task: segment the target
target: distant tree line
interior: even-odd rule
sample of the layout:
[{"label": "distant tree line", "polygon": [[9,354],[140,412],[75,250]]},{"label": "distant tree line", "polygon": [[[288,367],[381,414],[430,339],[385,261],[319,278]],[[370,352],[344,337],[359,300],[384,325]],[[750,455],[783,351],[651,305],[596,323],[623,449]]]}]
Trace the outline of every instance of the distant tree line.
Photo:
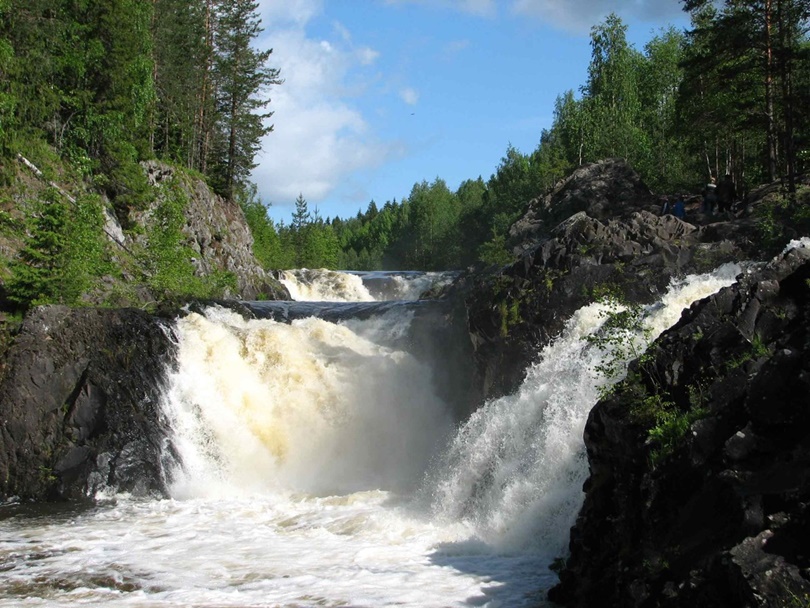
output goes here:
[{"label": "distant tree line", "polygon": [[[810,43],[807,37],[810,0],[728,0],[721,6],[709,0],[685,0],[684,9],[690,13],[692,26],[687,33],[671,27],[658,32],[640,52],[627,42],[625,24],[613,14],[592,29],[588,79],[578,92],[568,91],[556,98],[553,125],[541,133],[537,149],[525,155],[510,145],[491,178],[465,180],[454,193],[441,178],[415,184],[407,198],[379,206],[373,201],[354,218],[327,220],[300,216],[298,206],[292,224],[274,226],[264,212],[257,221],[276,236],[277,250],[266,258],[270,266],[300,265],[304,259],[309,265],[361,269],[435,269],[461,267],[477,261],[504,263],[510,259],[506,246],[508,229],[532,199],[545,192],[579,165],[608,157],[623,157],[629,161],[651,188],[659,192],[700,191],[710,178],[731,174],[739,190],[783,178],[787,192],[796,192],[796,175],[806,170],[810,157]],[[316,235],[330,252],[322,257],[288,253]],[[305,230],[309,237],[294,236]]]},{"label": "distant tree line", "polygon": [[541,133],[536,149],[526,154],[509,145],[491,177],[465,180],[454,192],[441,177],[416,183],[405,199],[374,202],[353,218],[324,218],[300,196],[290,223],[273,223],[248,178],[262,137],[269,131],[266,88],[282,83],[279,71],[269,66],[270,51],[258,51],[253,44],[261,31],[256,2],[249,0],[0,0],[0,157],[5,168],[18,151],[42,163],[50,153],[111,200],[125,228],[129,209],[145,205],[152,195],[138,161],[155,156],[202,175],[218,193],[240,201],[253,231],[256,255],[266,268],[308,267],[432,269],[462,267],[474,262],[506,263],[508,229],[532,199],[544,193],[577,166],[606,157],[625,157],[655,191],[700,190],[709,178],[731,173],[740,192],[755,184],[782,179],[789,194],[796,191],[796,176],[807,168],[810,145],[810,70],[808,32],[810,0],[683,0],[692,22],[690,30],[663,29],[639,51],[627,42],[625,25],[613,14],[592,29],[588,79],[578,91],[563,92],[556,100],[552,125]]}]

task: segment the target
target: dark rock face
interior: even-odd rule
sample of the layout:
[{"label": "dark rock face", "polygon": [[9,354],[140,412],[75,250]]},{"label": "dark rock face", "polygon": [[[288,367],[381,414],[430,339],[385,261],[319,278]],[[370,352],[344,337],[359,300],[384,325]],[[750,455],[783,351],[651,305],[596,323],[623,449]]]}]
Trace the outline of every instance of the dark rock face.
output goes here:
[{"label": "dark rock face", "polygon": [[549,194],[530,201],[524,217],[517,221],[510,230],[510,238],[516,254],[533,247],[537,240],[546,237],[558,223],[580,212],[586,212],[592,218],[599,220],[617,219],[635,211],[644,210],[655,213],[659,207],[653,194],[636,173],[625,161],[618,159],[608,159],[581,166],[569,176],[557,184]]},{"label": "dark rock face", "polygon": [[[661,216],[649,211],[656,206],[648,189],[623,161],[607,161],[580,168],[549,196],[532,202],[525,217],[514,225],[512,232],[520,257],[514,264],[489,274],[476,275],[467,279],[467,314],[483,396],[492,397],[513,391],[538,349],[561,331],[564,323],[575,310],[601,296],[612,294],[634,303],[648,303],[658,298],[674,276],[710,271],[725,262],[753,259],[749,225],[741,221],[697,227],[669,215]],[[558,217],[568,218],[550,228],[548,223]]]},{"label": "dark rock face", "polygon": [[810,249],[795,249],[733,286],[692,306],[677,325],[661,336],[649,351],[650,359],[637,363],[615,393],[592,409],[584,434],[591,471],[585,502],[571,535],[571,556],[550,599],[567,606],[676,607],[754,607],[805,606],[810,596],[810,329]]},{"label": "dark rock face", "polygon": [[164,491],[160,462],[165,434],[157,402],[166,367],[175,352],[167,324],[138,310],[70,309],[63,307],[41,307],[29,313],[8,354],[0,389],[0,499],[15,496],[25,499],[77,499],[93,495],[98,490],[106,488],[142,494]]}]

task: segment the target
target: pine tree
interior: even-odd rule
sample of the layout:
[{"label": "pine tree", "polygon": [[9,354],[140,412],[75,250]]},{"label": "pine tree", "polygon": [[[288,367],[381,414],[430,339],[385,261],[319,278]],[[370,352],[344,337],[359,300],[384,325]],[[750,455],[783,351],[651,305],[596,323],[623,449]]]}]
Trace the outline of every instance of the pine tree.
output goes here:
[{"label": "pine tree", "polygon": [[265,122],[273,113],[261,111],[269,104],[270,100],[261,96],[269,86],[282,84],[279,70],[266,66],[273,49],[259,52],[250,45],[262,30],[257,13],[258,3],[251,0],[234,0],[219,4],[215,43],[214,69],[217,83],[216,94],[217,119],[215,140],[213,148],[214,160],[211,171],[216,189],[226,197],[232,197],[236,185],[244,183],[255,166],[254,158],[260,148],[261,139],[274,128]]},{"label": "pine tree", "polygon": [[33,215],[29,233],[17,259],[10,264],[11,276],[6,285],[9,300],[24,308],[41,303],[62,301],[65,275],[68,261],[68,242],[66,236],[66,227],[68,219],[68,209],[57,193],[52,192],[45,203]]}]

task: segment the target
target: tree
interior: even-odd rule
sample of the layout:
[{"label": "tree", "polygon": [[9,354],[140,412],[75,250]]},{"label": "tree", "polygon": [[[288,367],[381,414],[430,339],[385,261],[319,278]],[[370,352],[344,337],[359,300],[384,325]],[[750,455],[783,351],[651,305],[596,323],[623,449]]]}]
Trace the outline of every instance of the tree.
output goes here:
[{"label": "tree", "polygon": [[[707,0],[686,0],[683,7],[692,13],[693,29],[690,33],[690,55],[687,62],[686,97],[692,108],[702,108],[704,117],[712,107],[724,110],[723,114],[715,110],[714,123],[733,133],[745,133],[747,138],[727,137],[726,152],[725,169],[734,173],[741,179],[745,170],[750,168],[747,159],[751,141],[762,152],[752,177],[774,180],[778,173],[786,174],[791,191],[795,188],[797,126],[802,123],[809,99],[796,94],[793,82],[803,63],[810,6],[809,0],[727,0],[719,11]],[[728,90],[725,100],[722,92],[711,89],[712,81],[718,82],[717,88]],[[707,73],[717,77],[706,83],[701,82]],[[714,168],[721,169],[719,161]],[[716,100],[723,100],[722,107]]]},{"label": "tree", "polygon": [[259,149],[262,137],[271,131],[273,127],[264,123],[273,112],[261,112],[271,101],[260,96],[269,86],[282,84],[279,70],[266,66],[273,49],[259,52],[250,45],[262,30],[257,13],[258,3],[251,0],[234,0],[219,4],[215,44],[215,58],[217,125],[212,171],[216,190],[227,197],[232,197],[235,185],[244,183],[255,166],[254,158]]},{"label": "tree", "polygon": [[190,168],[202,171],[200,148],[201,133],[204,120],[199,115],[210,116],[212,112],[212,99],[209,86],[211,49],[208,43],[208,20],[211,2],[179,0],[155,0],[152,26],[155,88],[157,97],[152,136],[153,149],[164,158],[181,163]]},{"label": "tree", "polygon": [[682,134],[677,132],[676,109],[679,88],[683,79],[683,69],[681,65],[686,41],[683,33],[671,27],[654,37],[647,43],[639,76],[639,96],[641,107],[641,125],[649,145],[649,154],[639,158],[636,167],[652,188],[660,190],[671,190],[685,186],[688,181]]},{"label": "tree", "polygon": [[585,129],[589,134],[585,142],[587,160],[597,160],[605,157],[618,156],[634,161],[642,144],[642,139],[639,127],[640,102],[638,94],[637,70],[642,58],[626,41],[626,26],[616,14],[610,14],[601,25],[593,26],[591,33],[592,58],[588,69],[588,81],[584,89],[585,101]]},{"label": "tree", "polygon": [[268,215],[267,208],[257,196],[257,188],[253,184],[249,188],[240,192],[239,202],[253,238],[253,254],[265,270],[286,268],[288,264],[288,258],[282,250],[281,241],[272,219]]}]

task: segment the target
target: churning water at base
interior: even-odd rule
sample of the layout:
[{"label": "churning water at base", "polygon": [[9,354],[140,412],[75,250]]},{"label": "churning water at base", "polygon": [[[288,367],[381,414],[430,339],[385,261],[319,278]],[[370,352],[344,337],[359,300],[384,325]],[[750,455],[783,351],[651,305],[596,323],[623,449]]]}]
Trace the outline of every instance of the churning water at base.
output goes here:
[{"label": "churning water at base", "polygon": [[[6,507],[0,525],[0,606],[258,607],[359,606],[367,607],[538,606],[555,578],[546,565],[565,552],[568,530],[582,501],[581,485],[587,473],[581,434],[603,379],[592,370],[607,354],[582,339],[605,322],[599,304],[580,309],[557,340],[543,351],[516,394],[484,404],[461,428],[454,429],[444,404],[433,392],[430,369],[397,346],[411,319],[395,309],[380,317],[337,324],[304,318],[288,325],[271,321],[247,321],[219,308],[178,321],[180,361],[166,394],[166,414],[173,422],[176,448],[183,460],[172,473],[172,499],[151,500],[117,496],[87,510],[37,511],[22,506]],[[650,339],[677,320],[683,307],[733,282],[739,267],[724,267],[714,274],[691,278],[672,287],[663,302],[648,309],[645,319]]]}]

